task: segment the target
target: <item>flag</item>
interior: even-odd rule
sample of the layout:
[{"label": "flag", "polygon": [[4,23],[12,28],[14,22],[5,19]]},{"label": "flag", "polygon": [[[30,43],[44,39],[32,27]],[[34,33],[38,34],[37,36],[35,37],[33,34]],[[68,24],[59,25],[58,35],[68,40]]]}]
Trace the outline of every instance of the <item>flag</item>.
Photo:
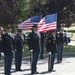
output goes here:
[{"label": "flag", "polygon": [[42,15],[35,15],[37,16],[33,16],[28,19],[20,24],[19,23],[18,28],[27,30],[33,28],[31,27],[35,24],[38,24],[42,17]]},{"label": "flag", "polygon": [[51,14],[46,16],[39,22],[38,27],[38,31],[41,32],[46,32],[51,30],[55,30],[57,26],[57,13],[53,13],[55,14]]}]

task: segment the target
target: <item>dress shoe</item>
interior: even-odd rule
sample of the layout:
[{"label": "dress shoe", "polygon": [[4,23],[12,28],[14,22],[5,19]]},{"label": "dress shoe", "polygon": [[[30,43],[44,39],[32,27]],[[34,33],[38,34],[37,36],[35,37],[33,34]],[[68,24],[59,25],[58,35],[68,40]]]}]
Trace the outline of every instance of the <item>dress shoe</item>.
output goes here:
[{"label": "dress shoe", "polygon": [[47,71],[49,72],[55,72],[56,70],[51,69],[49,70]]},{"label": "dress shoe", "polygon": [[30,73],[32,74],[39,74],[39,72],[35,71],[35,72]]},{"label": "dress shoe", "polygon": [[18,71],[24,71],[21,69],[17,69],[19,70],[15,70]]},{"label": "dress shoe", "polygon": [[51,72],[52,70],[53,69],[49,69],[48,72]]},{"label": "dress shoe", "polygon": [[38,74],[40,73],[36,71],[33,73]]}]

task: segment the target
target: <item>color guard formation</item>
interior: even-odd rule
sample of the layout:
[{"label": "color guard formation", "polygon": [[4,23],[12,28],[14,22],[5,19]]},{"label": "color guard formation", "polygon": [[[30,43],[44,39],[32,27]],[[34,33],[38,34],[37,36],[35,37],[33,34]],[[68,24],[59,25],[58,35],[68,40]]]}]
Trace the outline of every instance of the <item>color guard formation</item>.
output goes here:
[{"label": "color guard formation", "polygon": [[48,63],[48,71],[51,72],[54,70],[54,64],[55,56],[56,56],[55,54],[57,53],[57,63],[61,63],[62,61],[62,57],[64,46],[64,44],[67,44],[67,38],[63,28],[60,29],[60,32],[56,32],[55,30],[49,31],[47,33],[41,32],[41,33],[37,31],[37,25],[33,25],[32,30],[33,31],[29,33],[27,37],[23,34],[21,29],[17,29],[17,33],[15,35],[11,32],[12,30],[11,26],[7,26],[6,28],[6,32],[5,33],[1,35],[0,39],[1,42],[0,53],[1,51],[4,52],[4,69],[5,75],[11,75],[11,72],[10,72],[12,64],[13,54],[15,54],[15,72],[18,71],[22,71],[21,67],[22,63],[22,56],[25,42],[25,38],[27,40],[27,44],[29,48],[30,58],[30,62],[31,74],[37,74],[40,72],[37,72],[38,66],[37,68],[37,64],[39,56],[40,54],[40,59],[43,59],[44,60],[43,54],[44,52],[44,44],[46,48],[46,52],[47,51],[49,55],[48,60],[49,58]]}]

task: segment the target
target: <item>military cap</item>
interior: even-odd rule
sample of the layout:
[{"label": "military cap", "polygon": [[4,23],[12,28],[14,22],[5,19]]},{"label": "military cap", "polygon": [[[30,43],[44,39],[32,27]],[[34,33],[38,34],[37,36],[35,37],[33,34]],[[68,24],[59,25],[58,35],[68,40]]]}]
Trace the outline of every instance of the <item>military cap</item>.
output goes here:
[{"label": "military cap", "polygon": [[22,32],[22,29],[17,29],[17,32]]},{"label": "military cap", "polygon": [[37,28],[37,25],[35,24],[31,27],[33,28]]},{"label": "military cap", "polygon": [[11,26],[9,25],[5,28],[11,28]]}]

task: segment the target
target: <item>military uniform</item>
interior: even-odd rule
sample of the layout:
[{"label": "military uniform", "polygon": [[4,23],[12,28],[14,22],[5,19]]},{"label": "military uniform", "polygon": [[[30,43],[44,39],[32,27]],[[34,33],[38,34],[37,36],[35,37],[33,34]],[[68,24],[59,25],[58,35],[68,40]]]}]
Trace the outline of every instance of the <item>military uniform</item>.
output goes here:
[{"label": "military uniform", "polygon": [[4,54],[5,58],[4,56],[4,66],[5,68],[4,67],[5,71],[5,75],[10,75],[10,73],[12,62],[13,57],[14,45],[14,37],[12,33],[6,33],[2,35],[2,47]]},{"label": "military uniform", "polygon": [[22,58],[22,54],[24,46],[24,36],[22,34],[21,36],[17,34],[16,33],[15,40],[15,63],[16,71],[23,71],[21,70]]},{"label": "military uniform", "polygon": [[56,40],[57,44],[57,61],[58,63],[62,62],[62,56],[64,45],[65,42],[67,45],[67,40],[66,35],[63,31],[63,33],[59,32],[57,32],[56,37],[57,42]]},{"label": "military uniform", "polygon": [[50,71],[52,71],[54,66],[55,54],[57,52],[56,47],[56,36],[54,36],[51,34],[47,36],[46,41],[46,48],[47,52],[51,52],[51,65],[49,66],[51,66],[49,70]]},{"label": "military uniform", "polygon": [[29,50],[33,50],[33,59],[32,64],[31,73],[35,73],[36,71],[36,67],[37,63],[40,50],[39,41],[39,37],[37,36],[37,32],[36,34],[33,30],[31,33],[29,33],[27,42],[29,47]]}]

